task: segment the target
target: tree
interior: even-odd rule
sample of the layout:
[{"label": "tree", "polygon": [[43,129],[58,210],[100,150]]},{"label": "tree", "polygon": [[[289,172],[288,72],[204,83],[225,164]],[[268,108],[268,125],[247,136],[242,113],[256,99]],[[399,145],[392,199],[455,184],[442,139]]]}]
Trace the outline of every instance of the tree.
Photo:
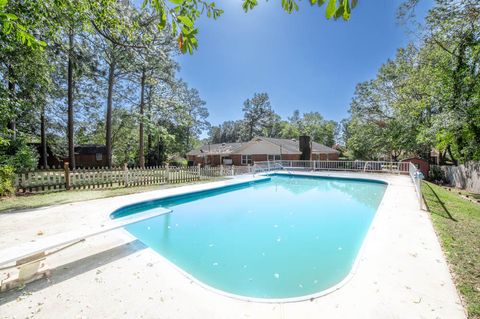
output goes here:
[{"label": "tree", "polygon": [[183,82],[180,82],[175,90],[178,101],[178,105],[180,112],[178,119],[179,128],[185,132],[182,134],[184,148],[182,152],[184,154],[192,148],[192,138],[197,138],[203,130],[209,127],[209,124],[207,120],[209,114],[208,110],[205,106],[206,102],[201,99],[198,90],[188,88],[187,84]]},{"label": "tree", "polygon": [[[22,38],[25,34],[24,23],[36,29],[39,34],[47,34],[51,32],[51,28],[44,24],[45,20],[40,12],[38,3],[32,2],[23,3],[15,2],[8,4],[0,2],[0,7],[10,11],[25,10],[21,20],[11,20],[18,32],[11,29],[12,32],[0,33],[0,78],[4,81],[0,87],[0,121],[1,125],[0,134],[0,165],[10,165],[17,171],[35,167],[38,156],[31,146],[32,139],[38,132],[44,122],[44,111],[48,92],[50,88],[49,79],[49,73],[51,69],[48,64],[45,50],[39,48],[46,44],[31,38]],[[41,159],[44,164],[45,147],[41,147]],[[39,133],[42,144],[44,146],[44,136]],[[24,44],[31,41],[30,46]],[[13,19],[9,14],[9,19]]]},{"label": "tree", "polygon": [[132,80],[139,84],[140,95],[139,102],[139,150],[138,154],[139,158],[138,162],[140,167],[144,167],[145,163],[145,149],[144,135],[146,94],[145,93],[147,86],[154,85],[159,82],[165,82],[173,85],[174,81],[174,74],[177,68],[176,63],[171,59],[170,54],[176,50],[173,44],[173,39],[168,29],[158,33],[156,28],[159,22],[159,18],[151,12],[143,10],[136,17],[137,24],[141,26],[134,36],[136,42],[141,44],[136,47],[134,53],[134,58],[130,63],[129,70]]},{"label": "tree", "polygon": [[[414,154],[425,157],[419,150],[419,146],[416,142],[416,135],[418,131],[420,118],[414,116],[402,110],[405,104],[413,104],[414,96],[404,93],[407,88],[405,77],[408,72],[414,72],[411,68],[407,71],[401,69],[404,67],[403,63],[409,55],[404,55],[405,51],[400,50],[395,61],[389,61],[381,68],[375,80],[365,82],[358,85],[351,106],[351,125],[347,128],[350,135],[347,141],[347,148],[356,158],[369,159],[383,158],[396,161],[400,155]],[[411,50],[409,53],[416,54]],[[407,102],[404,98],[409,97]]]},{"label": "tree", "polygon": [[247,132],[248,140],[250,140],[257,135],[261,135],[263,128],[271,124],[274,117],[274,114],[271,107],[268,95],[267,93],[255,93],[253,99],[247,99],[244,103],[243,107],[244,117],[244,125],[246,126]]},{"label": "tree", "polygon": [[113,164],[112,149],[113,145],[112,140],[112,121],[113,105],[114,87],[119,78],[126,76],[129,72],[128,64],[130,60],[134,59],[134,49],[145,46],[145,41],[141,38],[134,36],[136,28],[142,28],[136,24],[139,14],[136,9],[127,2],[118,2],[112,8],[112,13],[117,17],[113,23],[105,23],[101,26],[96,26],[95,30],[98,35],[96,46],[102,54],[107,70],[107,92],[105,122],[105,140],[107,155],[107,163],[110,168]]},{"label": "tree", "polygon": [[337,123],[334,121],[326,121],[320,113],[316,112],[308,112],[301,115],[299,111],[295,110],[292,116],[288,118],[288,122],[281,123],[281,129],[279,133],[279,137],[291,139],[293,138],[297,138],[301,135],[307,135],[311,137],[313,141],[332,147],[335,142],[335,134],[337,127]]},{"label": "tree", "polygon": [[244,129],[244,124],[242,120],[238,120],[236,121],[226,121],[217,126],[211,126],[209,133],[209,143],[228,143],[239,142],[248,140],[242,136]]},{"label": "tree", "polygon": [[[0,25],[0,77],[2,81],[0,88],[0,158],[15,165],[16,170],[37,166],[37,153],[30,145],[39,143],[40,165],[45,167],[47,159],[47,144],[60,159],[69,156],[72,169],[74,165],[74,143],[106,143],[109,151],[108,161],[110,166],[127,161],[132,165],[141,163],[141,131],[148,135],[147,153],[154,149],[162,151],[157,158],[162,161],[175,153],[182,154],[198,140],[199,131],[207,127],[206,117],[208,113],[197,91],[174,78],[178,67],[171,57],[179,51],[170,26],[166,25],[162,32],[158,32],[158,24],[161,19],[150,7],[140,11],[127,1],[103,0],[98,1],[80,0],[69,0],[23,1],[13,0],[8,2],[0,2],[2,13],[8,12],[9,23],[26,26],[25,32],[45,41],[42,46],[23,42],[17,36],[13,29],[5,33],[4,24]],[[132,152],[132,144],[138,147]]]},{"label": "tree", "polygon": [[[345,143],[353,156],[364,156],[382,154],[395,160],[402,156],[416,155],[428,159],[432,148],[437,149],[441,155],[441,162],[448,160],[454,162],[480,159],[480,87],[479,83],[480,47],[480,2],[465,0],[454,2],[443,0],[437,0],[435,6],[428,14],[422,42],[416,46],[412,45],[399,49],[396,58],[384,64],[380,69],[375,79],[359,85],[351,105],[351,117],[347,126],[348,136]],[[416,0],[408,3],[415,4]]]},{"label": "tree", "polygon": [[[52,35],[53,41],[57,48],[66,52],[67,64],[67,122],[68,154],[70,167],[75,169],[75,158],[74,151],[75,143],[74,139],[75,133],[74,121],[75,115],[74,104],[76,79],[75,76],[81,67],[80,62],[83,58],[77,47],[77,43],[84,34],[84,32],[92,31],[92,28],[97,28],[106,24],[114,24],[114,20],[112,16],[114,0],[102,0],[94,2],[86,0],[62,0],[60,1],[45,1],[41,8],[44,15],[49,17],[48,22],[55,27],[59,31]],[[66,36],[67,40],[66,42],[62,36]]]}]

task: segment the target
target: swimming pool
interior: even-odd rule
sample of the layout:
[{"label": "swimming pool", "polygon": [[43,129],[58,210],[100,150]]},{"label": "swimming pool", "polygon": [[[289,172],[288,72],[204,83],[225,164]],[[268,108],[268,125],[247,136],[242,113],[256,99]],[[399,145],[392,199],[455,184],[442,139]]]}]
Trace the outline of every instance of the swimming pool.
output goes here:
[{"label": "swimming pool", "polygon": [[112,218],[117,218],[134,213],[162,207],[172,209],[170,213],[130,225],[125,228],[137,238],[169,260],[188,274],[202,283],[228,294],[257,299],[289,299],[318,294],[337,285],[350,273],[367,232],[387,186],[384,182],[369,180],[315,177],[295,175],[274,174],[268,179],[189,194],[175,196],[127,206],[112,213]]}]

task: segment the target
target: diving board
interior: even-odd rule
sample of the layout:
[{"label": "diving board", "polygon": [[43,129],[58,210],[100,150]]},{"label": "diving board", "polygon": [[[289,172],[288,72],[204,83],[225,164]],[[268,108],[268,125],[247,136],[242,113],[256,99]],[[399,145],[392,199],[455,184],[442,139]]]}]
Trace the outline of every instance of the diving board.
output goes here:
[{"label": "diving board", "polygon": [[[0,292],[15,287],[15,284],[23,284],[34,280],[49,274],[48,271],[41,263],[46,257],[58,251],[82,241],[88,238],[136,223],[142,221],[172,212],[172,210],[159,207],[143,212],[116,219],[106,220],[104,224],[84,229],[72,231],[46,237],[36,241],[26,243],[0,251],[0,271],[5,269],[18,268],[18,278],[13,278],[9,275],[0,277]],[[49,253],[47,252],[55,249],[57,250]]]}]

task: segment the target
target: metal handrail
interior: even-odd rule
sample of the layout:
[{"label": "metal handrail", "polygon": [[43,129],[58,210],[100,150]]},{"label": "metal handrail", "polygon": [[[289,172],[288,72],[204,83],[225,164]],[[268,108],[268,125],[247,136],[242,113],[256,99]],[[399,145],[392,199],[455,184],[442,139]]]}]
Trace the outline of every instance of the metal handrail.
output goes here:
[{"label": "metal handrail", "polygon": [[419,203],[420,209],[423,209],[423,204],[421,188],[421,182],[424,177],[422,172],[412,163],[410,161],[409,166],[409,174],[414,184],[417,196]]},{"label": "metal handrail", "polygon": [[320,161],[298,160],[280,160],[278,161],[258,161],[254,163],[258,167],[268,167],[268,170],[272,170],[279,166],[283,169],[300,169],[309,170],[348,171],[379,172],[384,172],[402,174],[409,174],[409,162],[374,161]]},{"label": "metal handrail", "polygon": [[363,170],[365,173],[368,166],[369,161],[368,161],[365,163],[364,170]]},{"label": "metal handrail", "polygon": [[285,169],[285,167],[279,162],[281,161],[263,161],[259,162],[254,162],[254,164],[252,168],[253,175],[260,172],[264,172],[280,170],[285,170],[289,173],[291,174],[291,172]]}]

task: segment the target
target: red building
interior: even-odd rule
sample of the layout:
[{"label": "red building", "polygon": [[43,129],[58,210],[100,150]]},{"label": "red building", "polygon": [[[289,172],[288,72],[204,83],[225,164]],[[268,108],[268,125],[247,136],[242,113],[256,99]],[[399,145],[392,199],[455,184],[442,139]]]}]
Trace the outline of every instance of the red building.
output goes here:
[{"label": "red building", "polygon": [[402,162],[410,162],[416,166],[423,174],[427,179],[427,176],[428,178],[430,165],[428,161],[417,157],[412,157],[414,158],[410,158],[402,160]]}]

